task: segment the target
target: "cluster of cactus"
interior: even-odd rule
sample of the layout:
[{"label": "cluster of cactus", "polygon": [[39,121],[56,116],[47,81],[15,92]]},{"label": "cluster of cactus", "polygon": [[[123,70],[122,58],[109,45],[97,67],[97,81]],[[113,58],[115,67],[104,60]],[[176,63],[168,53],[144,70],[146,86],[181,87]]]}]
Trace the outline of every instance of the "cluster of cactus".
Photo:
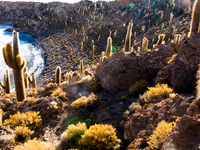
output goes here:
[{"label": "cluster of cactus", "polygon": [[8,70],[6,70],[6,74],[5,74],[3,79],[3,83],[0,82],[1,87],[4,89],[4,95],[5,93],[9,94],[10,93],[10,89],[11,89],[9,75]]},{"label": "cluster of cactus", "polygon": [[7,43],[5,47],[3,47],[3,53],[4,59],[7,65],[11,68],[12,68],[13,72],[15,87],[16,94],[18,102],[19,101],[24,101],[22,100],[26,99],[25,89],[24,80],[23,67],[25,66],[26,62],[24,59],[23,60],[19,54],[19,46],[18,33],[15,31],[13,31],[13,46],[12,48],[11,44]]}]

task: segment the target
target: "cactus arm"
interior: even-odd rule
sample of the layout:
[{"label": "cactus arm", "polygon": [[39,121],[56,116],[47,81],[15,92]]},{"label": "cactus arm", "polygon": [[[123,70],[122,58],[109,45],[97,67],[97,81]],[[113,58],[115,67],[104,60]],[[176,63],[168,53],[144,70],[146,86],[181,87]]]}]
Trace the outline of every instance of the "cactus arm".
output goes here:
[{"label": "cactus arm", "polygon": [[10,68],[14,68],[14,64],[13,61],[14,63],[13,56],[13,50],[11,44],[7,43],[6,45],[7,46],[3,48],[3,56],[6,63]]},{"label": "cactus arm", "polygon": [[4,83],[0,82],[0,86],[4,89],[7,88],[2,84]]},{"label": "cactus arm", "polygon": [[36,88],[36,82],[35,77],[33,72],[32,75],[32,81],[29,74],[28,76],[28,80],[29,82],[32,86],[32,88]]}]

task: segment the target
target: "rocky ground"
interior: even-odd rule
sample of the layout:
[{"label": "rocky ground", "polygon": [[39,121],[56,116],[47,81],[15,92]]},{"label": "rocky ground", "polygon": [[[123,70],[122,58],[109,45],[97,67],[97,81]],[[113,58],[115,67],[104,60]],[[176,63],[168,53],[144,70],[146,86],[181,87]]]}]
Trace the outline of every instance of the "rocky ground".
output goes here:
[{"label": "rocky ground", "polygon": [[[97,2],[96,5],[90,1],[74,4],[56,3],[24,3],[0,2],[0,21],[5,22],[12,22],[15,30],[31,34],[37,38],[35,45],[44,48],[45,68],[39,78],[37,78],[37,94],[33,97],[37,100],[31,107],[24,102],[18,103],[14,94],[0,96],[0,108],[4,111],[3,116],[3,120],[7,119],[12,115],[18,112],[35,111],[39,111],[42,118],[42,126],[36,130],[32,136],[56,144],[60,139],[62,134],[70,123],[85,122],[90,126],[96,123],[101,124],[112,124],[116,129],[117,135],[121,141],[121,150],[128,149],[126,150],[145,149],[147,150],[172,149],[198,150],[200,145],[200,135],[199,131],[200,123],[200,102],[196,95],[196,75],[198,68],[200,57],[199,35],[194,35],[187,39],[187,35],[190,27],[191,13],[190,9],[194,1],[191,1],[191,5],[184,3],[168,1],[143,1],[131,0],[127,3],[122,1],[116,2]],[[150,86],[154,86],[158,83],[166,83],[173,88],[173,94],[167,97],[153,99],[150,103],[141,101],[138,95],[143,93],[132,95],[128,89],[139,80],[144,80],[148,82]],[[83,73],[68,82],[64,82],[60,85],[54,83],[55,68],[60,65],[62,72],[62,81],[64,81],[64,74],[70,70],[74,71],[78,69],[79,61],[83,60],[85,69],[90,68],[91,73],[97,78],[101,88],[97,90],[91,89],[87,78],[92,78]],[[148,143],[150,136],[156,128],[158,123],[163,120],[169,122],[176,121],[176,124],[165,140],[161,142],[156,146],[150,146]],[[75,110],[71,107],[71,103],[82,96],[87,96],[93,91],[99,98],[98,104],[85,107],[79,110]],[[133,50],[130,54],[126,54],[122,51],[126,34],[127,25],[132,20],[133,24],[133,29],[132,44]],[[100,63],[101,52],[106,50],[107,37],[112,36],[113,44],[113,55]],[[1,137],[14,134],[14,130],[6,126],[1,126],[0,130]],[[5,138],[0,138],[0,147],[3,149],[13,149],[14,145],[6,142]],[[138,50],[138,47],[142,47],[142,40],[144,36],[149,40],[149,50],[146,51]],[[59,87],[66,93],[64,97],[55,96],[50,95]],[[160,34],[165,34],[164,43],[153,49],[153,44],[156,44]],[[172,42],[175,34],[180,34],[181,38],[179,43]],[[95,50],[92,50],[91,41],[94,40]],[[76,148],[76,143],[71,143],[70,148]],[[28,90],[26,95],[30,95],[31,90]],[[56,104],[57,108],[52,106],[52,102]],[[131,7],[130,3],[134,3],[134,7]],[[169,18],[173,12],[173,18]],[[14,29],[7,29],[11,31]],[[14,143],[17,145],[21,143]]]}]

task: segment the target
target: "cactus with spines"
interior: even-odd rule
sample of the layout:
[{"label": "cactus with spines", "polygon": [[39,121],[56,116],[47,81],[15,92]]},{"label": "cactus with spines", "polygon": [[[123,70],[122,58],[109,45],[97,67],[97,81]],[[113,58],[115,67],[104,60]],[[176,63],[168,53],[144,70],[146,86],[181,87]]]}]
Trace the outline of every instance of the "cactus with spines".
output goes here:
[{"label": "cactus with spines", "polygon": [[129,52],[131,47],[131,41],[132,31],[133,23],[131,22],[129,22],[129,24],[127,28],[127,30],[125,42],[124,50],[125,52]]},{"label": "cactus with spines", "polygon": [[27,67],[25,66],[23,70],[24,72],[24,79],[25,89],[29,89],[28,78],[29,74],[27,72]]},{"label": "cactus with spines", "polygon": [[26,62],[24,59],[23,60],[19,54],[19,44],[18,33],[15,31],[13,31],[13,47],[8,43],[3,49],[3,56],[6,64],[11,68],[12,68],[13,72],[15,86],[16,96],[18,101],[22,101],[27,98],[26,97],[24,81],[23,67],[25,66]]},{"label": "cactus with spines", "polygon": [[142,50],[148,50],[148,39],[145,37],[144,36],[142,43]]},{"label": "cactus with spines", "polygon": [[28,80],[31,85],[33,89],[36,88],[36,81],[34,73],[32,73],[32,80],[29,74],[28,79]]},{"label": "cactus with spines", "polygon": [[60,66],[58,66],[56,67],[55,80],[56,84],[60,84],[61,82],[61,70]]},{"label": "cactus with spines", "polygon": [[199,29],[200,15],[200,0],[195,0],[194,5],[193,3],[192,18],[190,27],[190,31],[188,37],[192,36],[190,35],[194,33],[199,33]]},{"label": "cactus with spines", "polygon": [[106,58],[105,53],[106,52],[102,51],[102,57],[100,57],[100,61],[103,62],[107,57]]},{"label": "cactus with spines", "polygon": [[80,60],[80,64],[78,68],[79,73],[83,72],[84,68],[83,64],[83,60]]},{"label": "cactus with spines", "polygon": [[10,92],[11,87],[10,84],[10,80],[8,70],[6,70],[6,73],[3,80],[3,83],[0,82],[1,87],[4,89],[4,95],[5,93],[9,94]]},{"label": "cactus with spines", "polygon": [[112,38],[110,37],[108,37],[107,41],[107,45],[105,53],[105,56],[108,57],[112,55]]}]

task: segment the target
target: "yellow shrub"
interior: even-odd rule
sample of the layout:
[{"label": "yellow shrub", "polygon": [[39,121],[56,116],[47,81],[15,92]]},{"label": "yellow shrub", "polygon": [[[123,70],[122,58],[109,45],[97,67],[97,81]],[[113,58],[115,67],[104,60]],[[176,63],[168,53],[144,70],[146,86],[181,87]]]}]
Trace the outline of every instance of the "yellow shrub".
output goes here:
[{"label": "yellow shrub", "polygon": [[84,134],[87,129],[87,127],[85,123],[81,123],[79,121],[77,125],[72,124],[68,126],[66,131],[65,131],[69,136],[72,140],[76,140],[76,141],[80,140],[82,135]]},{"label": "yellow shrub", "polygon": [[154,130],[152,135],[150,136],[149,141],[150,142],[146,142],[151,146],[158,146],[159,143],[166,139],[167,136],[169,132],[171,132],[172,129],[175,124],[175,122],[167,123],[166,124],[165,120],[162,120],[158,125],[156,129]]},{"label": "yellow shrub", "polygon": [[140,81],[134,82],[136,83],[132,85],[129,89],[129,94],[134,94],[132,95],[137,94],[141,94],[146,90],[148,85],[149,85],[147,81],[143,80],[138,80]]},{"label": "yellow shrub", "polygon": [[33,91],[27,93],[27,97],[33,97],[37,94],[37,90],[33,90]]},{"label": "yellow shrub", "polygon": [[34,132],[35,131],[31,131],[28,127],[21,126],[17,126],[15,129],[16,141],[23,141],[28,140],[32,137],[31,136]]},{"label": "yellow shrub", "polygon": [[76,109],[80,109],[81,108],[90,106],[94,107],[98,104],[99,100],[98,102],[99,98],[92,92],[88,97],[84,96],[83,96],[80,98],[79,98],[72,103],[71,106]]},{"label": "yellow shrub", "polygon": [[96,150],[106,150],[113,149],[117,141],[117,138],[115,130],[111,125],[103,124],[96,124],[92,126],[90,126],[90,128],[86,131],[85,132],[83,136],[82,134],[82,138],[81,138],[78,143],[81,148],[83,149]]},{"label": "yellow shrub", "polygon": [[42,122],[41,115],[40,117],[39,112],[29,111],[24,113],[17,112],[17,114],[11,115],[10,114],[10,118],[5,120],[3,124],[4,125],[9,125],[11,127],[15,128],[17,126],[21,126],[28,127],[32,130],[36,129],[36,128],[41,126]]},{"label": "yellow shrub", "polygon": [[35,139],[33,140],[29,140],[25,143],[23,144],[25,145],[19,145],[14,148],[14,150],[55,150],[55,149],[52,143],[48,143],[39,141]]},{"label": "yellow shrub", "polygon": [[147,91],[142,95],[140,95],[140,99],[142,99],[146,102],[150,102],[154,99],[157,98],[166,97],[170,96],[168,95],[173,92],[173,89],[168,87],[168,85],[166,84],[157,84],[156,87],[148,87],[148,91]]},{"label": "yellow shrub", "polygon": [[88,85],[90,90],[94,92],[98,91],[100,88],[100,84],[97,78],[94,77],[92,80],[93,81],[90,81]]},{"label": "yellow shrub", "polygon": [[28,97],[28,98],[23,101],[28,105],[31,106],[36,103],[36,99],[33,97]]},{"label": "yellow shrub", "polygon": [[62,89],[58,87],[56,90],[54,90],[50,96],[54,96],[58,98],[63,98],[64,100],[66,93],[65,91],[64,93]]},{"label": "yellow shrub", "polygon": [[79,98],[72,103],[71,106],[76,109],[81,109],[79,108],[85,107],[86,103],[87,105],[88,99],[86,96],[83,96]]}]

